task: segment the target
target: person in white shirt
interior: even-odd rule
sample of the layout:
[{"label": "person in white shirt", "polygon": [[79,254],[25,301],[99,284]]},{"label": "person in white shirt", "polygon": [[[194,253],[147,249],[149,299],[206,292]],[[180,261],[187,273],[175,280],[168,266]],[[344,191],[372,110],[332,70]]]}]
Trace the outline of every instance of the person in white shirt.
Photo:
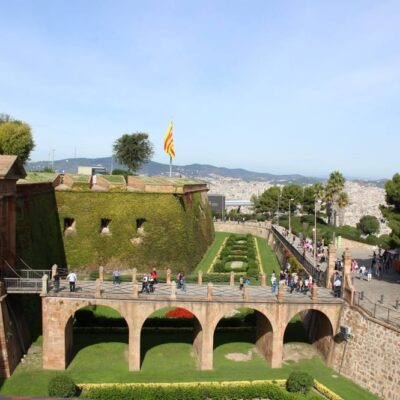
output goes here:
[{"label": "person in white shirt", "polygon": [[71,272],[67,275],[67,279],[69,283],[70,291],[71,292],[75,292],[75,285],[77,280],[77,276],[76,273],[72,272]]},{"label": "person in white shirt", "polygon": [[334,296],[336,297],[340,297],[341,295],[341,287],[342,283],[338,273],[336,276],[334,282]]}]

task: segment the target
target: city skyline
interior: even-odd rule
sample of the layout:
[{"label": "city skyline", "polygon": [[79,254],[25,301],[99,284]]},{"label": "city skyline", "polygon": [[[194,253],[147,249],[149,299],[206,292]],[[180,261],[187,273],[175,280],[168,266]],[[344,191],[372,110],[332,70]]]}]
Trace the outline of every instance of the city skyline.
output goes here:
[{"label": "city skyline", "polygon": [[400,143],[398,105],[400,101],[399,3],[394,1],[335,2],[331,4],[288,2],[271,3],[259,2],[152,2],[144,4],[133,2],[85,2],[74,1],[66,3],[16,1],[2,5],[0,32],[4,40],[4,56],[0,62],[0,111],[27,122],[32,126],[36,147],[31,156],[32,161],[47,160],[55,149],[55,159],[110,156],[113,141],[125,133],[143,131],[148,133],[155,148],[154,162],[168,163],[169,157],[162,151],[162,140],[170,120],[174,119],[176,156],[173,164],[182,165],[198,163],[276,174],[301,174],[307,176],[325,177],[333,170],[339,170],[349,177],[377,179],[391,178],[396,171],[396,156]]}]

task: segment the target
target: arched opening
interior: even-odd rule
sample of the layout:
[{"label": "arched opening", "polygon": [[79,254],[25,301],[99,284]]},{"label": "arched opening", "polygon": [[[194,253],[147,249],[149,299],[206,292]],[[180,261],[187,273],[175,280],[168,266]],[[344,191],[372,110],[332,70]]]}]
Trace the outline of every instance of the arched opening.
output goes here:
[{"label": "arched opening", "polygon": [[232,368],[236,368],[233,364],[240,364],[236,366],[240,368],[242,362],[249,362],[265,366],[265,361],[270,364],[272,360],[273,336],[273,329],[271,324],[267,317],[262,313],[254,309],[244,308],[239,308],[231,311],[223,316],[218,323],[214,331],[214,369],[222,368],[225,363],[230,363]]},{"label": "arched opening", "polygon": [[283,359],[286,361],[297,361],[301,359],[311,358],[318,354],[322,356],[325,361],[329,361],[331,347],[333,335],[333,327],[328,317],[322,311],[312,309],[300,312],[293,316],[285,328],[283,343],[284,343]]},{"label": "arched opening", "polygon": [[100,305],[89,305],[75,311],[74,315],[68,319],[65,329],[65,333],[66,365],[71,364],[71,367],[78,364],[80,368],[84,366],[87,371],[93,370],[94,371],[104,369],[128,370],[128,341],[129,333],[128,326],[125,320],[118,311],[111,307]]},{"label": "arched opening", "polygon": [[141,330],[141,369],[147,370],[157,365],[161,366],[164,365],[169,369],[173,368],[176,373],[184,372],[190,369],[196,369],[196,365],[201,366],[202,341],[203,330],[200,321],[191,311],[184,308],[167,307],[154,311],[145,321]]}]

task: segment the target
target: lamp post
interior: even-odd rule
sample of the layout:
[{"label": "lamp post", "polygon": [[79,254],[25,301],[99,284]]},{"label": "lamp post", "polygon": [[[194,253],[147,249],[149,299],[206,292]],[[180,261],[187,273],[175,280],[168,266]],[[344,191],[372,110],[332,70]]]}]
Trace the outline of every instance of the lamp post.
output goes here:
[{"label": "lamp post", "polygon": [[292,198],[290,199],[289,200],[289,222],[288,220],[289,224],[289,234],[291,234],[291,201],[295,200]]},{"label": "lamp post", "polygon": [[278,205],[277,220],[277,225],[279,226],[280,210],[280,204],[281,194],[279,194],[278,197]]},{"label": "lamp post", "polygon": [[316,254],[317,248],[316,244],[317,240],[317,204],[318,206],[318,210],[319,212],[321,201],[322,200],[317,200],[315,201],[314,214],[314,227],[313,231],[314,235],[314,244],[313,248],[314,252],[314,267],[316,267],[316,266],[317,252]]}]

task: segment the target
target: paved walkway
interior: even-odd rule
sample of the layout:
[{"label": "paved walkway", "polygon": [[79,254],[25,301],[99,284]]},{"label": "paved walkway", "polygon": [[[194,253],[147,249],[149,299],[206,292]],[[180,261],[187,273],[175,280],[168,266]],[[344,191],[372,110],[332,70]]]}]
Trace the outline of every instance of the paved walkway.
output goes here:
[{"label": "paved walkway", "polygon": [[[247,294],[247,300],[244,300],[244,290],[239,290],[239,286],[221,285],[212,285],[212,301],[237,301],[260,302],[277,302],[277,290],[273,294],[271,286],[247,286],[246,290]],[[96,296],[96,281],[82,281],[77,283],[75,292],[70,292],[68,283],[62,280],[59,291],[51,289],[47,296],[63,297],[92,298]],[[101,298],[124,299],[134,299],[133,292],[133,284],[128,282],[123,282],[120,284],[114,284],[108,281],[104,281],[101,285]],[[177,300],[187,301],[194,300],[200,301],[204,300],[208,300],[208,285],[186,284],[186,291],[177,288],[175,294]],[[139,289],[138,298],[141,300],[170,300],[173,293],[172,285],[160,283],[156,285],[154,293],[140,293],[141,286],[139,283]],[[296,302],[311,301],[311,294],[308,290],[306,294],[294,292],[290,294],[285,287],[285,301],[292,302]],[[338,301],[334,298],[332,290],[324,288],[318,288],[318,299],[323,302]]]}]

